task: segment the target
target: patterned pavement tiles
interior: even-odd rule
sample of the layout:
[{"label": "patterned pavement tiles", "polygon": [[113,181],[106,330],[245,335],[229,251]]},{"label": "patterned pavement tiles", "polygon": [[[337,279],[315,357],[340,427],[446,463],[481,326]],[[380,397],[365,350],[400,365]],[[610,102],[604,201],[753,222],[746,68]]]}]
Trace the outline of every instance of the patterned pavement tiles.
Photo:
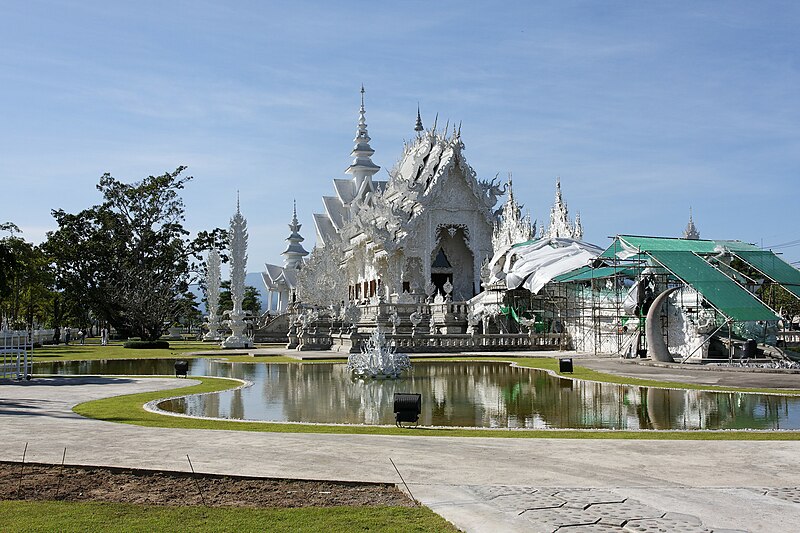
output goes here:
[{"label": "patterned pavement tiles", "polygon": [[[539,488],[519,486],[472,486],[467,489],[480,500],[506,513],[515,515],[529,524],[531,531],[553,533],[557,532],[580,533],[654,533],[665,532],[688,533],[747,533],[741,530],[713,529],[705,526],[700,519],[692,515],[665,512],[631,498],[626,498],[610,490],[604,489],[566,488]],[[764,489],[766,494],[795,503],[800,495],[800,489]]]}]

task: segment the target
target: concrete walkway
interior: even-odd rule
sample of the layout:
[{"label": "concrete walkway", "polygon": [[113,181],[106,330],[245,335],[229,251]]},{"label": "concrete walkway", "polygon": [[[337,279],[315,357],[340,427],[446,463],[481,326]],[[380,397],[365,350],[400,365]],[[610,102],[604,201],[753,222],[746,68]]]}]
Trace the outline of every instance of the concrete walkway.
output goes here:
[{"label": "concrete walkway", "polygon": [[417,499],[465,531],[659,531],[794,531],[800,520],[800,442],[629,441],[599,440],[457,438],[443,437],[288,434],[149,428],[84,419],[71,412],[72,405],[92,399],[186,385],[185,379],[98,378],[42,378],[27,382],[0,381],[0,460],[19,461],[27,441],[29,462],[59,463],[65,447],[67,464],[115,466],[187,471],[186,453],[198,471],[237,475],[399,483],[398,477],[388,459],[392,458]]}]

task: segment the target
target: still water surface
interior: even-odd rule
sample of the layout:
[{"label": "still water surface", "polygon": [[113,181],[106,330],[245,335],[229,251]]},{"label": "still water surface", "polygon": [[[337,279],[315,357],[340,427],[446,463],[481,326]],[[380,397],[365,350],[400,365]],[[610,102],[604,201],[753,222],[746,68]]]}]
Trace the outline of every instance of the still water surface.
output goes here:
[{"label": "still water surface", "polygon": [[[351,377],[344,364],[300,364],[232,363],[203,359],[190,359],[190,374],[238,378],[254,382],[252,386],[237,390],[165,401],[159,406],[165,410],[199,416],[254,420],[363,424],[393,424],[392,399],[395,392],[422,393],[420,425],[477,427],[656,429],[800,429],[800,397],[739,393],[723,393],[650,388],[588,382],[559,378],[542,371],[515,367],[500,362],[436,363],[415,363],[411,375],[398,380],[358,380]],[[141,375],[173,374],[174,359],[122,360],[36,363],[36,373]]]}]

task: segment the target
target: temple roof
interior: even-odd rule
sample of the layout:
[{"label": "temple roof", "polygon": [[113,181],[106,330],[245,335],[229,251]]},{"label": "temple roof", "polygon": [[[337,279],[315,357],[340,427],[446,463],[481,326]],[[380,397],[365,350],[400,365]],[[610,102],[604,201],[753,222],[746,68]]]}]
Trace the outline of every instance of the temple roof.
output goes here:
[{"label": "temple roof", "polygon": [[374,152],[369,148],[362,100],[356,144],[353,153],[357,158],[347,171],[353,174],[353,179],[334,179],[333,184],[336,196],[323,196],[324,214],[315,214],[314,219],[321,246],[341,239],[343,230],[348,240],[362,232],[372,233],[368,226],[379,224],[382,232],[392,234],[396,240],[403,238],[405,226],[415,217],[421,213],[428,200],[446,175],[456,169],[474,195],[487,222],[494,223],[492,209],[496,201],[498,192],[494,183],[479,182],[474,171],[466,162],[462,154],[464,148],[460,134],[460,128],[446,126],[444,131],[437,131],[436,124],[429,130],[417,131],[415,138],[404,146],[403,153],[386,181],[372,180],[373,169],[380,168],[373,165],[370,157]]}]

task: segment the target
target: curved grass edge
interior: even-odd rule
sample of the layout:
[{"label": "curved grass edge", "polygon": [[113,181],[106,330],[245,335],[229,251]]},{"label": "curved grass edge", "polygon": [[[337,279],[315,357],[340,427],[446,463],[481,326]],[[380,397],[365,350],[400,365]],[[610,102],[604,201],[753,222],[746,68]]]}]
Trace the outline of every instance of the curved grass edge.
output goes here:
[{"label": "curved grass edge", "polygon": [[546,357],[530,358],[511,358],[499,356],[478,356],[460,357],[456,356],[443,358],[426,358],[414,359],[413,362],[460,361],[466,362],[475,361],[488,361],[505,362],[525,368],[544,370],[562,378],[610,384],[682,390],[693,390],[714,392],[770,394],[791,396],[800,395],[800,389],[784,389],[724,386],[667,381],[622,376],[594,370],[581,366],[573,358],[574,366],[574,372],[569,374],[559,372],[559,359]]},{"label": "curved grass edge", "polygon": [[270,422],[239,421],[163,415],[145,410],[144,405],[149,402],[176,396],[218,392],[241,386],[241,381],[232,379],[211,377],[191,377],[200,383],[171,389],[118,396],[81,403],[72,408],[75,413],[88,418],[112,422],[151,427],[284,433],[297,433],[434,437],[530,438],[591,439],[666,440],[736,440],[777,441],[800,440],[800,431],[728,430],[688,430],[684,431],[648,430],[545,429],[539,430],[511,429],[420,428],[406,429],[382,426],[307,424]]}]

